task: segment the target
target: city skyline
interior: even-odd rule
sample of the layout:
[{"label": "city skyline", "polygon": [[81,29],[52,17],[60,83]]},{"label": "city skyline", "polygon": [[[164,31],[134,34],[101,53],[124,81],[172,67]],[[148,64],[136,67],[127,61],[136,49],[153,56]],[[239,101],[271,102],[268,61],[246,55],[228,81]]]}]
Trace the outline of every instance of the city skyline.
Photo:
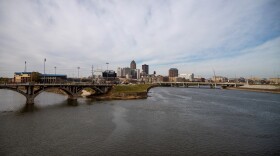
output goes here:
[{"label": "city skyline", "polygon": [[252,76],[263,77],[276,77],[280,75],[280,10],[280,2],[276,0],[242,1],[192,1],[116,1],[21,1],[0,1],[0,77],[12,77],[14,72],[20,72],[25,70],[25,60],[27,64],[27,71],[37,71],[43,73],[44,67],[44,61],[46,57],[46,73],[54,73],[67,74],[70,78],[78,75],[77,67],[79,67],[81,77],[91,76],[91,67],[106,69],[108,64],[109,68],[116,71],[118,67],[129,67],[131,61],[135,60],[138,65],[149,64],[149,71],[155,71],[160,75],[168,75],[169,68],[177,68],[180,73],[192,73],[206,77],[212,77],[214,69],[216,74],[229,77],[248,77]]}]

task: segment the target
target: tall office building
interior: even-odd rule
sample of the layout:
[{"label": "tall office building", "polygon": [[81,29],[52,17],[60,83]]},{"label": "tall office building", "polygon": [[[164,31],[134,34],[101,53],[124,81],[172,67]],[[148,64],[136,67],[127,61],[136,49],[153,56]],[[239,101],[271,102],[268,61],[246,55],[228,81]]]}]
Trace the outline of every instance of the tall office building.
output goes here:
[{"label": "tall office building", "polygon": [[126,67],[124,68],[123,69],[123,75],[125,76],[129,75],[127,76],[131,77],[131,68],[127,67]]},{"label": "tall office building", "polygon": [[140,69],[137,69],[137,79],[140,79]]},{"label": "tall office building", "polygon": [[176,68],[170,68],[169,71],[169,77],[178,77],[178,69]]},{"label": "tall office building", "polygon": [[136,62],[134,60],[130,63],[130,67],[133,71],[133,69],[136,69]]},{"label": "tall office building", "polygon": [[142,64],[142,70],[147,76],[149,73],[149,65],[144,64],[143,66]]},{"label": "tall office building", "polygon": [[133,79],[137,79],[137,70],[135,69],[131,69],[131,75]]},{"label": "tall office building", "polygon": [[117,69],[117,76],[119,77],[123,77],[123,69],[119,67]]}]

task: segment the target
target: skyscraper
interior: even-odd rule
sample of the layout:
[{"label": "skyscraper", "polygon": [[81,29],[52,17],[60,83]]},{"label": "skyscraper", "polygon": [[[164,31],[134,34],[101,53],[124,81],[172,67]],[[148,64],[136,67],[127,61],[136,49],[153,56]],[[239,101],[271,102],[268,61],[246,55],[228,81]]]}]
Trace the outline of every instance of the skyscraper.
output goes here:
[{"label": "skyscraper", "polygon": [[178,69],[176,68],[170,68],[169,71],[169,77],[178,77]]},{"label": "skyscraper", "polygon": [[136,69],[136,62],[133,60],[130,64],[130,68],[132,69]]},{"label": "skyscraper", "polygon": [[143,66],[142,64],[142,70],[144,73],[148,75],[149,73],[149,65],[144,64]]}]

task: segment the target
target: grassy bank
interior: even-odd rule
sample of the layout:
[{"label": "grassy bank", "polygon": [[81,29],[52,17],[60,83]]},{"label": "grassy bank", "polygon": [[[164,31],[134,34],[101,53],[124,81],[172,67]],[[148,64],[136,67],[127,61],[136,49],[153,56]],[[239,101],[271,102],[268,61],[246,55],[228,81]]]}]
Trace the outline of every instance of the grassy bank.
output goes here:
[{"label": "grassy bank", "polygon": [[117,93],[132,93],[147,92],[147,89],[152,86],[148,84],[132,84],[130,85],[118,85],[114,86],[111,92],[112,94]]}]

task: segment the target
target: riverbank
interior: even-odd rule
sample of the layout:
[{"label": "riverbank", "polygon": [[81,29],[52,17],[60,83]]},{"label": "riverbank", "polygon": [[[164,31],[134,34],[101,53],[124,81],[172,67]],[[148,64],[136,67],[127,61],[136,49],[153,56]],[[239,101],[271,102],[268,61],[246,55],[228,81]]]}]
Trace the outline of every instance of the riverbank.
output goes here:
[{"label": "riverbank", "polygon": [[97,99],[95,100],[123,100],[140,99],[144,99],[148,97],[148,90],[151,86],[152,85],[144,84],[132,84],[130,85],[117,85],[113,86],[111,90],[106,94],[102,95],[92,95],[86,97]]},{"label": "riverbank", "polygon": [[229,87],[226,89],[233,90],[238,90],[249,91],[258,92],[273,93],[280,94],[280,86],[270,85],[243,85],[245,86],[236,87],[238,88],[234,87]]}]

